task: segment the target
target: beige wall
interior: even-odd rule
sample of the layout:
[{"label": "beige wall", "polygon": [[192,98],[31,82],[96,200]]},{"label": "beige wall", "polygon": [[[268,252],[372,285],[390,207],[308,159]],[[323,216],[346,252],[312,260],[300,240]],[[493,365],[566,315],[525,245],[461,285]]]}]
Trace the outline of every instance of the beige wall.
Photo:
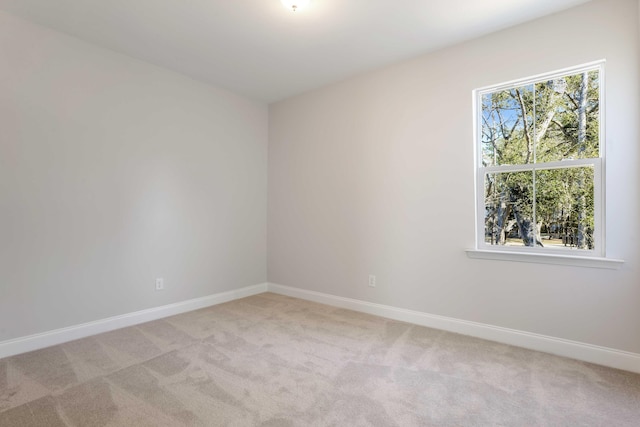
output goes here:
[{"label": "beige wall", "polygon": [[[267,107],[164,70],[0,13],[0,341],[256,284],[266,281],[266,203]],[[165,277],[165,291],[154,291],[155,277]]]},{"label": "beige wall", "polygon": [[[573,9],[345,81],[269,106],[268,278],[270,282],[457,318],[563,338],[640,353],[640,246],[636,232],[640,219],[639,187],[640,177],[638,1],[634,0],[597,0]],[[621,270],[612,270],[468,259],[463,250],[474,246],[474,203],[472,121],[472,89],[596,60],[606,58],[607,226],[608,256],[627,260]],[[377,274],[377,288],[367,287],[367,274]]]}]

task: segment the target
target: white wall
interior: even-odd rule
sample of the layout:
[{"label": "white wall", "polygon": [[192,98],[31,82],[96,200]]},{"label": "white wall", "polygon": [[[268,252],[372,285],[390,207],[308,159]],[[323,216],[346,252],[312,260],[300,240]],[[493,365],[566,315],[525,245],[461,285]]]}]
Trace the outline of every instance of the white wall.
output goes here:
[{"label": "white wall", "polygon": [[[267,106],[197,82],[176,74],[0,13],[0,341],[265,282],[266,278],[266,226]],[[164,277],[166,290],[154,292],[155,277]]]},{"label": "white wall", "polygon": [[[640,353],[640,246],[636,230],[640,221],[639,191],[640,175],[638,2],[634,0],[597,0],[570,10],[270,105],[269,122],[268,278],[270,282],[462,319]],[[627,261],[620,270],[612,270],[468,259],[463,249],[474,247],[474,201],[472,123],[472,89],[596,60],[606,58],[607,218],[607,255]],[[367,275],[377,274],[377,288],[367,287]]]}]

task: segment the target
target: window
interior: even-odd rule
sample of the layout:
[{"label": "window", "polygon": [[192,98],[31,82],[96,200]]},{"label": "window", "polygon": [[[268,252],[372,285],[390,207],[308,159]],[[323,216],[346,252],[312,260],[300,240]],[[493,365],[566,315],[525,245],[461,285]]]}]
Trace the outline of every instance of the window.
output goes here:
[{"label": "window", "polygon": [[588,257],[605,257],[604,241],[603,106],[604,61],[570,69],[473,91],[476,104],[477,202],[477,249],[482,250]]}]

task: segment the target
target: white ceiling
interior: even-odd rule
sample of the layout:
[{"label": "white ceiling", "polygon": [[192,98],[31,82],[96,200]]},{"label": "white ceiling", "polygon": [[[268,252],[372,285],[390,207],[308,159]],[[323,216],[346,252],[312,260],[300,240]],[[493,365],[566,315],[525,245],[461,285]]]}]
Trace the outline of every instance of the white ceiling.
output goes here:
[{"label": "white ceiling", "polygon": [[589,0],[312,0],[309,7],[294,13],[284,8],[279,0],[0,0],[0,9],[29,20],[78,37],[96,44],[173,70],[260,101],[272,102],[384,65],[408,58],[584,3]]}]

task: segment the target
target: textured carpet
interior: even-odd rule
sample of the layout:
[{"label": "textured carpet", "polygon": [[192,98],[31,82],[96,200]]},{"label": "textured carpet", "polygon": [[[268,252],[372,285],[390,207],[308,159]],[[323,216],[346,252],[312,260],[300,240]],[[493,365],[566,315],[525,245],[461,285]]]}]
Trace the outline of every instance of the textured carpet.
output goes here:
[{"label": "textured carpet", "polygon": [[0,360],[0,426],[283,426],[640,426],[640,375],[615,370],[554,356],[268,293]]}]

